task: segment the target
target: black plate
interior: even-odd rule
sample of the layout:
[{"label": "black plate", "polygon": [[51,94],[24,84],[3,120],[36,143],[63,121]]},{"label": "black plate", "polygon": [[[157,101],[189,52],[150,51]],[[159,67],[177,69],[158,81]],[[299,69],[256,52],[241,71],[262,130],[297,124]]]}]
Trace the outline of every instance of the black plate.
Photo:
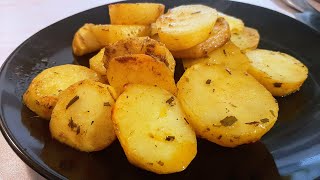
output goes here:
[{"label": "black plate", "polygon": [[[280,111],[279,119],[273,129],[263,137],[262,141],[248,145],[244,145],[234,149],[223,148],[203,140],[198,141],[198,155],[191,164],[184,172],[168,175],[158,175],[136,168],[129,164],[118,142],[114,142],[110,147],[102,151],[94,153],[84,153],[76,151],[51,139],[48,127],[48,122],[37,118],[34,113],[27,109],[22,103],[21,98],[33,77],[46,68],[61,64],[72,63],[86,65],[91,55],[79,58],[72,56],[71,44],[73,36],[76,30],[85,23],[109,23],[108,10],[105,5],[75,15],[58,22],[40,31],[27,40],[14,51],[5,62],[1,69],[0,81],[1,129],[4,136],[18,156],[39,173],[48,178],[52,178],[101,179],[139,179],[164,178],[175,179],[179,178],[188,179],[204,178],[227,179],[233,178],[276,179],[282,176],[311,177],[319,176],[320,142],[320,92],[319,88],[320,80],[320,36],[318,32],[293,19],[270,10],[250,5],[235,2],[223,1],[194,0],[190,1],[178,0],[180,1],[160,1],[170,8],[182,4],[202,3],[214,7],[223,12],[239,17],[244,20],[246,24],[259,30],[261,37],[260,48],[278,50],[293,55],[307,65],[310,73],[308,78],[299,92],[284,98],[279,98]],[[176,69],[181,72],[181,62]]]}]

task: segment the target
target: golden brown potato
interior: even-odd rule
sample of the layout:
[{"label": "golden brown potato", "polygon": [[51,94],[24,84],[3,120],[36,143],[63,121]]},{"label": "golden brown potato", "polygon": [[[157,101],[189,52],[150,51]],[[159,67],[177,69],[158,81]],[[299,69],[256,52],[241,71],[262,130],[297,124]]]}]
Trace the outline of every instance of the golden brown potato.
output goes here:
[{"label": "golden brown potato", "polygon": [[123,39],[134,37],[146,36],[150,35],[150,27],[142,25],[102,25],[86,24],[80,28],[75,34],[72,44],[73,52],[75,55],[79,56],[96,51],[102,48],[106,45],[117,41]]},{"label": "golden brown potato", "polygon": [[168,68],[173,72],[174,72],[176,63],[172,55],[169,50],[165,47],[165,45],[159,42],[148,37],[133,37],[135,38],[130,38],[122,40],[119,41],[111,45],[106,46],[105,49],[105,57],[106,55],[105,64],[106,68],[108,65],[108,61],[113,58],[119,56],[121,56],[133,54],[145,54],[151,56],[157,60],[162,62],[165,63]]},{"label": "golden brown potato", "polygon": [[244,30],[238,33],[232,33],[231,37],[231,41],[238,47],[243,51],[249,50],[253,50],[257,48],[258,44],[259,44],[260,36],[257,30],[253,28],[245,27]]},{"label": "golden brown potato", "polygon": [[169,50],[177,51],[190,48],[204,41],[209,37],[218,15],[216,10],[207,6],[201,5],[182,5],[169,10],[167,13],[159,17],[156,22],[155,27],[162,43],[164,43]]},{"label": "golden brown potato", "polygon": [[49,120],[51,116],[52,111],[58,99],[58,96],[60,93],[71,85],[79,81],[86,79],[90,79],[103,82],[103,80],[97,73],[90,69],[83,66],[67,64],[68,65],[62,65],[49,68],[43,71],[34,78],[26,91],[23,96],[23,101],[26,106],[33,111],[38,115],[43,118]]},{"label": "golden brown potato", "polygon": [[107,71],[107,77],[109,82],[111,86],[115,88],[117,93],[120,94],[124,91],[125,86],[129,84],[143,84],[161,87],[161,88],[165,89],[174,94],[176,94],[176,87],[173,74],[167,67],[164,63],[156,60],[150,56],[143,54],[131,54],[133,55],[119,56],[111,59],[108,64]]},{"label": "golden brown potato", "polygon": [[155,22],[158,17],[164,13],[165,6],[163,4],[153,3],[118,3],[116,4],[112,4],[108,6],[109,8],[109,13],[111,24],[136,25],[149,25],[154,22]]},{"label": "golden brown potato", "polygon": [[245,26],[244,27],[244,22],[240,19],[223,13],[219,12],[218,15],[219,17],[223,17],[228,23],[230,28],[231,33],[238,33],[242,32]]},{"label": "golden brown potato", "polygon": [[171,51],[171,52],[175,58],[198,58],[206,56],[211,52],[227,43],[230,39],[231,35],[228,23],[222,18],[218,18],[214,26],[210,36],[208,39],[203,42],[192,47],[184,50],[176,51]]},{"label": "golden brown potato", "polygon": [[267,132],[272,128],[277,119],[278,113],[278,104],[269,91],[262,86],[257,80],[249,74],[241,71],[233,70],[228,69],[220,65],[206,64],[197,64],[186,70],[178,84],[178,98],[187,116],[187,120],[199,136],[222,146],[229,147],[234,147],[242,144],[251,143],[257,141]]},{"label": "golden brown potato", "polygon": [[225,66],[231,69],[236,69],[240,70],[245,71],[248,69],[249,65],[249,60],[246,55],[243,54],[238,47],[233,44],[233,43],[229,41],[224,45],[208,54],[208,56],[207,57],[192,59],[183,59],[183,65],[186,70],[188,68],[195,64],[200,63],[220,64]]},{"label": "golden brown potato", "polygon": [[252,51],[248,51],[246,54],[250,60],[250,66],[248,72],[253,76],[263,85],[275,96],[285,96],[290,94],[299,90],[299,89],[303,83],[307,78],[308,74],[308,68],[302,63],[300,61],[289,55],[284,53],[261,49],[257,49]]},{"label": "golden brown potato", "polygon": [[129,162],[143,169],[160,174],[165,174],[177,172],[184,170],[194,158],[197,152],[197,143],[195,133],[185,120],[185,116],[178,100],[169,92],[158,87],[149,86],[135,84],[137,85],[129,85],[125,91],[119,97],[116,102],[112,112],[112,119],[114,123],[114,128],[118,138]]},{"label": "golden brown potato", "polygon": [[107,82],[106,71],[106,67],[105,69],[104,62],[106,57],[104,56],[105,48],[102,48],[99,52],[99,53],[94,56],[89,60],[89,64],[90,68],[91,69],[95,71],[97,73]]},{"label": "golden brown potato", "polygon": [[102,150],[113,142],[116,138],[111,117],[111,111],[112,107],[115,102],[114,95],[114,91],[112,87],[92,80],[83,80],[72,85],[62,92],[60,95],[56,105],[53,110],[50,122],[50,130],[52,137],[63,143],[81,151],[89,152]]}]

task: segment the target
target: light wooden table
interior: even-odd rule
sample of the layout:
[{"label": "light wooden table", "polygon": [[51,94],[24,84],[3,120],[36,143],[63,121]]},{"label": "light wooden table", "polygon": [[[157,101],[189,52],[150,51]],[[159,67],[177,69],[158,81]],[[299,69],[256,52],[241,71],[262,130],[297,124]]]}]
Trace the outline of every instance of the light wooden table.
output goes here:
[{"label": "light wooden table", "polygon": [[[1,25],[0,32],[0,65],[2,65],[5,60],[15,48],[28,38],[37,32],[53,23],[69,16],[88,9],[109,3],[115,1],[107,0],[32,0],[0,0],[0,21]],[[22,179],[45,179],[29,167],[19,158],[9,146],[1,133],[0,138],[0,179],[9,180]],[[288,8],[278,0],[235,0],[238,1],[265,7],[282,13],[292,17],[293,11]]]}]

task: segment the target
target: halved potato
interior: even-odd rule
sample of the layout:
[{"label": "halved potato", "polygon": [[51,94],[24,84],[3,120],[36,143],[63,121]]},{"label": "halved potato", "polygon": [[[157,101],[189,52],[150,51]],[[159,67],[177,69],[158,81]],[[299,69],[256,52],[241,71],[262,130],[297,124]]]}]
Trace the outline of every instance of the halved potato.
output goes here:
[{"label": "halved potato", "polygon": [[26,91],[23,96],[23,101],[26,106],[31,110],[41,117],[48,120],[50,119],[52,111],[58,99],[58,96],[60,93],[71,85],[79,81],[86,79],[90,79],[103,82],[103,79],[95,72],[87,67],[76,65],[66,64],[68,65],[62,65],[49,68],[43,71],[34,78]]},{"label": "halved potato", "polygon": [[253,76],[271,92],[275,96],[285,96],[297,91],[298,91],[301,86],[308,76],[308,68],[302,63],[300,61],[289,55],[284,53],[261,49],[257,49],[252,51],[248,51],[246,54],[250,60],[250,66],[248,72]]},{"label": "halved potato", "polygon": [[135,25],[133,24],[140,25],[149,25],[154,22],[155,22],[158,17],[164,13],[165,6],[163,4],[153,3],[116,3],[118,4],[114,4],[108,5],[111,24],[116,24]]},{"label": "halved potato", "polygon": [[231,69],[236,69],[240,70],[245,71],[248,69],[249,65],[249,60],[246,55],[243,54],[240,49],[231,42],[229,41],[224,45],[208,54],[208,56],[202,58],[190,59],[183,59],[183,65],[186,70],[188,68],[195,64],[202,63],[216,64],[220,64],[225,66]]},{"label": "halved potato", "polygon": [[143,25],[102,25],[86,24],[80,28],[75,34],[72,44],[73,52],[74,54],[79,56],[96,51],[108,44],[113,43],[119,40],[128,38],[133,37],[148,36],[150,33],[150,27]]},{"label": "halved potato", "polygon": [[126,85],[131,84],[143,84],[161,87],[161,88],[165,89],[174,94],[176,94],[176,87],[173,74],[166,65],[162,62],[156,60],[150,56],[143,54],[131,54],[133,55],[119,56],[111,59],[108,64],[107,69],[107,77],[110,84],[112,86],[115,88],[117,93],[120,94],[124,91]]},{"label": "halved potato", "polygon": [[243,144],[254,142],[258,140],[268,131],[272,128],[277,119],[278,113],[278,104],[269,91],[262,86],[256,79],[249,74],[241,71],[233,70],[228,69],[220,65],[204,64],[197,64],[186,70],[177,85],[178,87],[178,98],[187,116],[187,119],[199,136],[222,146],[229,147],[234,147]]},{"label": "halved potato", "polygon": [[175,58],[198,58],[206,56],[211,52],[227,43],[230,39],[231,35],[228,23],[222,18],[218,18],[215,24],[211,33],[210,37],[203,42],[192,47],[184,50],[176,51],[171,51],[171,52]]},{"label": "halved potato", "polygon": [[245,27],[244,30],[238,33],[232,33],[231,37],[231,41],[238,47],[243,51],[249,50],[253,50],[257,48],[258,44],[259,44],[260,36],[257,30],[253,28]]},{"label": "halved potato", "polygon": [[81,151],[89,152],[102,150],[113,142],[116,138],[111,117],[111,109],[115,101],[114,97],[115,93],[112,87],[92,80],[84,80],[74,84],[63,91],[60,95],[56,105],[53,110],[50,122],[50,130],[52,137],[63,143]]},{"label": "halved potato", "polygon": [[123,93],[119,97],[116,102],[112,112],[112,119],[114,123],[114,129],[129,162],[141,168],[160,174],[165,174],[177,172],[184,170],[194,158],[197,152],[197,143],[195,133],[185,120],[185,116],[178,100],[172,94],[165,90],[158,87],[135,84],[137,85],[129,85]]},{"label": "halved potato", "polygon": [[148,37],[133,37],[135,38],[130,38],[118,41],[116,43],[109,45],[105,47],[105,57],[106,55],[105,64],[106,68],[108,65],[108,61],[113,58],[119,56],[121,56],[133,54],[145,54],[151,56],[157,60],[166,64],[167,67],[173,72],[174,72],[176,63],[172,55],[165,45],[160,42],[159,42]]},{"label": "halved potato", "polygon": [[244,27],[244,23],[241,19],[228,15],[221,12],[219,12],[218,15],[219,17],[223,17],[228,23],[230,28],[231,33],[237,33],[242,32],[245,26]]},{"label": "halved potato", "polygon": [[104,65],[104,61],[106,57],[104,56],[105,48],[102,48],[99,52],[99,53],[94,56],[89,60],[89,64],[90,68],[91,69],[95,71],[97,73],[107,82],[106,69]]},{"label": "halved potato", "polygon": [[163,15],[158,18],[155,25],[158,30],[157,31],[161,41],[166,45],[169,50],[177,51],[190,48],[204,41],[209,37],[218,15],[216,10],[207,6],[201,5],[182,5],[169,10],[166,14]]}]

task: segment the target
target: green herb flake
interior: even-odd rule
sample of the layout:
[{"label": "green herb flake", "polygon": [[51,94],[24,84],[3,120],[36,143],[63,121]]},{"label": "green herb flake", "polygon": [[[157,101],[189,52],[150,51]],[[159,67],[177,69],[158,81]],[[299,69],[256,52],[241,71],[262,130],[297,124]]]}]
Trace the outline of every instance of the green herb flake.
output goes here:
[{"label": "green herb flake", "polygon": [[282,86],[282,83],[274,83],[274,85],[273,83],[274,87],[279,88]]},{"label": "green herb flake", "polygon": [[174,106],[175,105],[174,98],[173,96],[171,97],[167,100],[166,99],[166,103],[170,105],[170,106]]},{"label": "green herb flake", "polygon": [[69,102],[66,107],[67,110],[71,105],[73,105],[78,99],[79,101],[79,96],[77,95],[73,97]]},{"label": "green herb flake", "polygon": [[221,125],[226,126],[224,127],[231,126],[237,121],[238,121],[236,117],[234,116],[227,116],[227,117],[220,121]]},{"label": "green herb flake", "polygon": [[268,118],[264,118],[260,120],[262,123],[266,123],[270,121],[269,120]]},{"label": "green herb flake", "polygon": [[175,140],[175,136],[166,136],[165,140],[168,141],[174,141]]}]

